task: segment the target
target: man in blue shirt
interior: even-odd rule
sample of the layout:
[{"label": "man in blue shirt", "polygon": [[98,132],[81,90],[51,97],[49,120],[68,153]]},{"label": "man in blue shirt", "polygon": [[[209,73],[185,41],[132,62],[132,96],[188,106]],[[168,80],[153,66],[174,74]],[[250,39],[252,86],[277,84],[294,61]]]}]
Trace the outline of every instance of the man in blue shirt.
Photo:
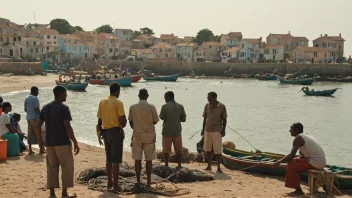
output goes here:
[{"label": "man in blue shirt", "polygon": [[[40,106],[39,101],[37,97],[39,93],[39,91],[38,87],[33,86],[31,89],[31,93],[30,94],[25,100],[24,105],[24,109],[27,114],[26,119],[27,119],[28,127],[28,132],[27,137],[28,135],[29,155],[35,154],[34,153],[32,149],[32,145],[38,144],[37,138],[36,135],[36,125],[39,118],[40,112]],[[45,153],[45,150],[40,149],[40,154]]]}]

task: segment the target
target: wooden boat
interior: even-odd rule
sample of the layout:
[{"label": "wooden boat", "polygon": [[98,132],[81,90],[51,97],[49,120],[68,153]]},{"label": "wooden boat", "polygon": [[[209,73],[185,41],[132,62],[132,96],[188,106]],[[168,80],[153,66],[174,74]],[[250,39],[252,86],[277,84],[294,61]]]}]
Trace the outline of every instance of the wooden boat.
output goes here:
[{"label": "wooden boat", "polygon": [[89,80],[90,85],[91,84],[98,85],[109,85],[113,83],[117,83],[122,87],[131,86],[132,82],[132,77],[127,77],[129,78],[125,78],[109,79],[93,79]]},{"label": "wooden boat", "polygon": [[143,79],[147,81],[168,81],[173,82],[177,81],[178,77],[179,79],[180,74],[170,75],[172,76],[157,76],[149,77],[144,74],[142,74]]},{"label": "wooden boat", "polygon": [[336,92],[337,91],[337,87],[336,89],[327,90],[319,91],[314,91],[303,89],[301,90],[308,96],[330,96]]},{"label": "wooden boat", "polygon": [[132,81],[133,83],[137,83],[142,77],[142,75],[132,75],[131,78],[132,76]]},{"label": "wooden boat", "polygon": [[294,79],[286,79],[282,77],[278,77],[280,81],[280,83],[284,84],[288,84],[303,85],[311,85],[313,83],[314,79],[310,78],[306,78]]},{"label": "wooden boat", "polygon": [[85,91],[86,87],[87,89],[88,83],[88,82],[83,83],[65,82],[60,82],[56,80],[56,84],[64,87],[69,90],[78,91]]},{"label": "wooden boat", "polygon": [[268,76],[258,74],[254,76],[256,77],[255,78],[259,80],[268,81],[273,80],[277,80],[277,76],[275,75]]},{"label": "wooden boat", "polygon": [[[269,175],[276,176],[285,176],[286,172],[286,164],[281,164],[279,167],[273,168],[272,165],[274,163],[278,160],[284,157],[284,155],[273,153],[261,152],[263,153],[257,153],[249,152],[241,150],[237,150],[223,149],[222,160],[224,165],[228,168],[236,170],[246,169],[246,171],[251,172]],[[352,190],[352,169],[343,167],[327,165],[325,168],[334,173],[336,177],[336,187],[340,189],[347,190]],[[301,179],[307,180],[308,176],[307,172],[301,173]]]}]

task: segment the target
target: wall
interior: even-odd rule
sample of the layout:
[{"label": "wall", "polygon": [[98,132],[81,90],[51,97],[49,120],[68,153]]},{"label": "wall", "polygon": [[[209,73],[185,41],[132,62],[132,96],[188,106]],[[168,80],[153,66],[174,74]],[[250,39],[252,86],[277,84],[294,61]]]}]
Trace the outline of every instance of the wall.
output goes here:
[{"label": "wall", "polygon": [[35,73],[33,74],[41,74],[42,70],[42,63],[40,62],[0,62],[0,72],[3,73],[12,73],[16,75],[23,74],[27,74],[28,69],[33,69],[31,70]]}]

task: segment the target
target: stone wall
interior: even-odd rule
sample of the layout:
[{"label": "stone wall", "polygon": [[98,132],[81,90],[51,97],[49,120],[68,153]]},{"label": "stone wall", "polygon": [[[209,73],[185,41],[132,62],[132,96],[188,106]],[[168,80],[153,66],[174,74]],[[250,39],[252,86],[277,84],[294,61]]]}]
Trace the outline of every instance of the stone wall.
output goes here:
[{"label": "stone wall", "polygon": [[16,75],[27,74],[28,69],[31,69],[34,73],[35,74],[41,74],[43,70],[42,69],[42,63],[40,62],[0,62],[0,72],[3,73],[12,73]]}]

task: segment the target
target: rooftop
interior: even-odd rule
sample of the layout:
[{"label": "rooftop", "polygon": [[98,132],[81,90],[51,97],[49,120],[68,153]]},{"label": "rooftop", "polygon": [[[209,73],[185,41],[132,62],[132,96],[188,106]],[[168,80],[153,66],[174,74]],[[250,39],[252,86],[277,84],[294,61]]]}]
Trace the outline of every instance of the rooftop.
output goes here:
[{"label": "rooftop", "polygon": [[59,32],[55,30],[48,28],[40,28],[42,29],[37,29],[36,32],[40,34],[53,35],[59,35]]},{"label": "rooftop", "polygon": [[189,46],[193,47],[197,46],[197,44],[190,42],[184,42],[176,44],[176,46]]},{"label": "rooftop", "polygon": [[115,35],[111,33],[100,33],[99,35],[105,38],[105,39],[118,40],[120,39]]},{"label": "rooftop", "polygon": [[231,48],[230,48],[223,51],[222,52],[230,53],[233,52],[237,52],[242,48],[238,46],[236,46]]},{"label": "rooftop", "polygon": [[171,48],[173,47],[169,44],[165,42],[160,42],[150,47],[151,48]]},{"label": "rooftop", "polygon": [[277,49],[284,48],[284,46],[282,45],[268,45],[264,48],[267,49]]}]

